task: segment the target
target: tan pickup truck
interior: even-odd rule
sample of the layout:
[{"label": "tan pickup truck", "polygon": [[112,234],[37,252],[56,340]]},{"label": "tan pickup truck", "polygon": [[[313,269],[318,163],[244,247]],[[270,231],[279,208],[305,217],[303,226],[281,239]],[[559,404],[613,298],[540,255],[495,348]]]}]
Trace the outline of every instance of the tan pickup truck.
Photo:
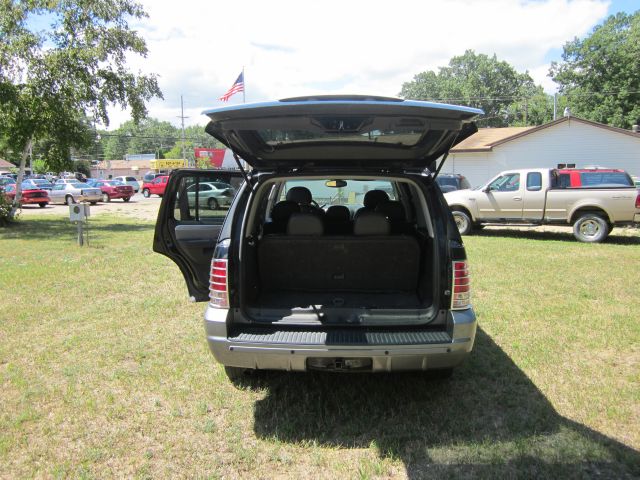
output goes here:
[{"label": "tan pickup truck", "polygon": [[467,234],[484,225],[537,225],[550,224],[572,226],[575,238],[584,242],[599,242],[605,239],[614,226],[623,225],[632,225],[640,223],[640,193],[630,180],[629,186],[584,187],[578,188],[563,188],[558,180],[558,170],[552,169],[505,170],[481,187],[470,190],[457,190],[444,195],[451,209],[460,233]]}]

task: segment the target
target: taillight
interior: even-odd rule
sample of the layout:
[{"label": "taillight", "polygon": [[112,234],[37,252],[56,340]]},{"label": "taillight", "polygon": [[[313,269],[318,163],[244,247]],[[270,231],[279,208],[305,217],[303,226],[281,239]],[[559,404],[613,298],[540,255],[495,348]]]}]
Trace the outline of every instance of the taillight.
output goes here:
[{"label": "taillight", "polygon": [[635,208],[638,209],[640,209],[640,193],[639,193],[636,198],[635,204]]},{"label": "taillight", "polygon": [[467,262],[465,261],[453,261],[453,278],[452,299],[451,310],[458,310],[470,308],[471,289],[470,284],[470,275]]},{"label": "taillight", "polygon": [[226,242],[222,242],[216,249],[211,260],[211,275],[209,278],[209,295],[211,306],[219,308],[229,308],[229,282],[227,281],[228,267],[228,259],[220,257],[226,257],[227,247]]}]

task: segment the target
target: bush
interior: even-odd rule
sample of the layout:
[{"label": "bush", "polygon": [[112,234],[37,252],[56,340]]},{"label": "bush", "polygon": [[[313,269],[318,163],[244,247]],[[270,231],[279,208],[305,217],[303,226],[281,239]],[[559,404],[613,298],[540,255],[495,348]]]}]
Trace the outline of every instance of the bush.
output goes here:
[{"label": "bush", "polygon": [[0,187],[0,226],[6,226],[10,221],[9,215],[10,215],[12,204],[6,197],[3,192]]}]

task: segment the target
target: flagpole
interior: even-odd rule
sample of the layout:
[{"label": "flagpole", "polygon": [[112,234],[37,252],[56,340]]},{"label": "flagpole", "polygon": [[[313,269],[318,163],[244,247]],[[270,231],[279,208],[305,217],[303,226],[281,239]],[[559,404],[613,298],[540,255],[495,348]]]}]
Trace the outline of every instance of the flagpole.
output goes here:
[{"label": "flagpole", "polygon": [[246,87],[246,82],[244,70],[244,65],[242,70],[243,80],[243,84],[244,82],[243,91],[243,103],[246,103],[245,97]]}]

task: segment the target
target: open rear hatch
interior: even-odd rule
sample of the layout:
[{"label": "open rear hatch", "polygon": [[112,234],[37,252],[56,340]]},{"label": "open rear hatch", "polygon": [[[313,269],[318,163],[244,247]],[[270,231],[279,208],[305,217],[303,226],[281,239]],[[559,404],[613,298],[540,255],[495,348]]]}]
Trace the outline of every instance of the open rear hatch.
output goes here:
[{"label": "open rear hatch", "polygon": [[259,170],[336,167],[403,169],[407,170],[428,169],[435,173],[437,159],[448,153],[449,149],[477,131],[472,119],[483,112],[473,108],[427,102],[377,97],[353,96],[293,97],[275,102],[237,105],[204,111],[211,120],[205,130],[226,145],[253,167]]}]

